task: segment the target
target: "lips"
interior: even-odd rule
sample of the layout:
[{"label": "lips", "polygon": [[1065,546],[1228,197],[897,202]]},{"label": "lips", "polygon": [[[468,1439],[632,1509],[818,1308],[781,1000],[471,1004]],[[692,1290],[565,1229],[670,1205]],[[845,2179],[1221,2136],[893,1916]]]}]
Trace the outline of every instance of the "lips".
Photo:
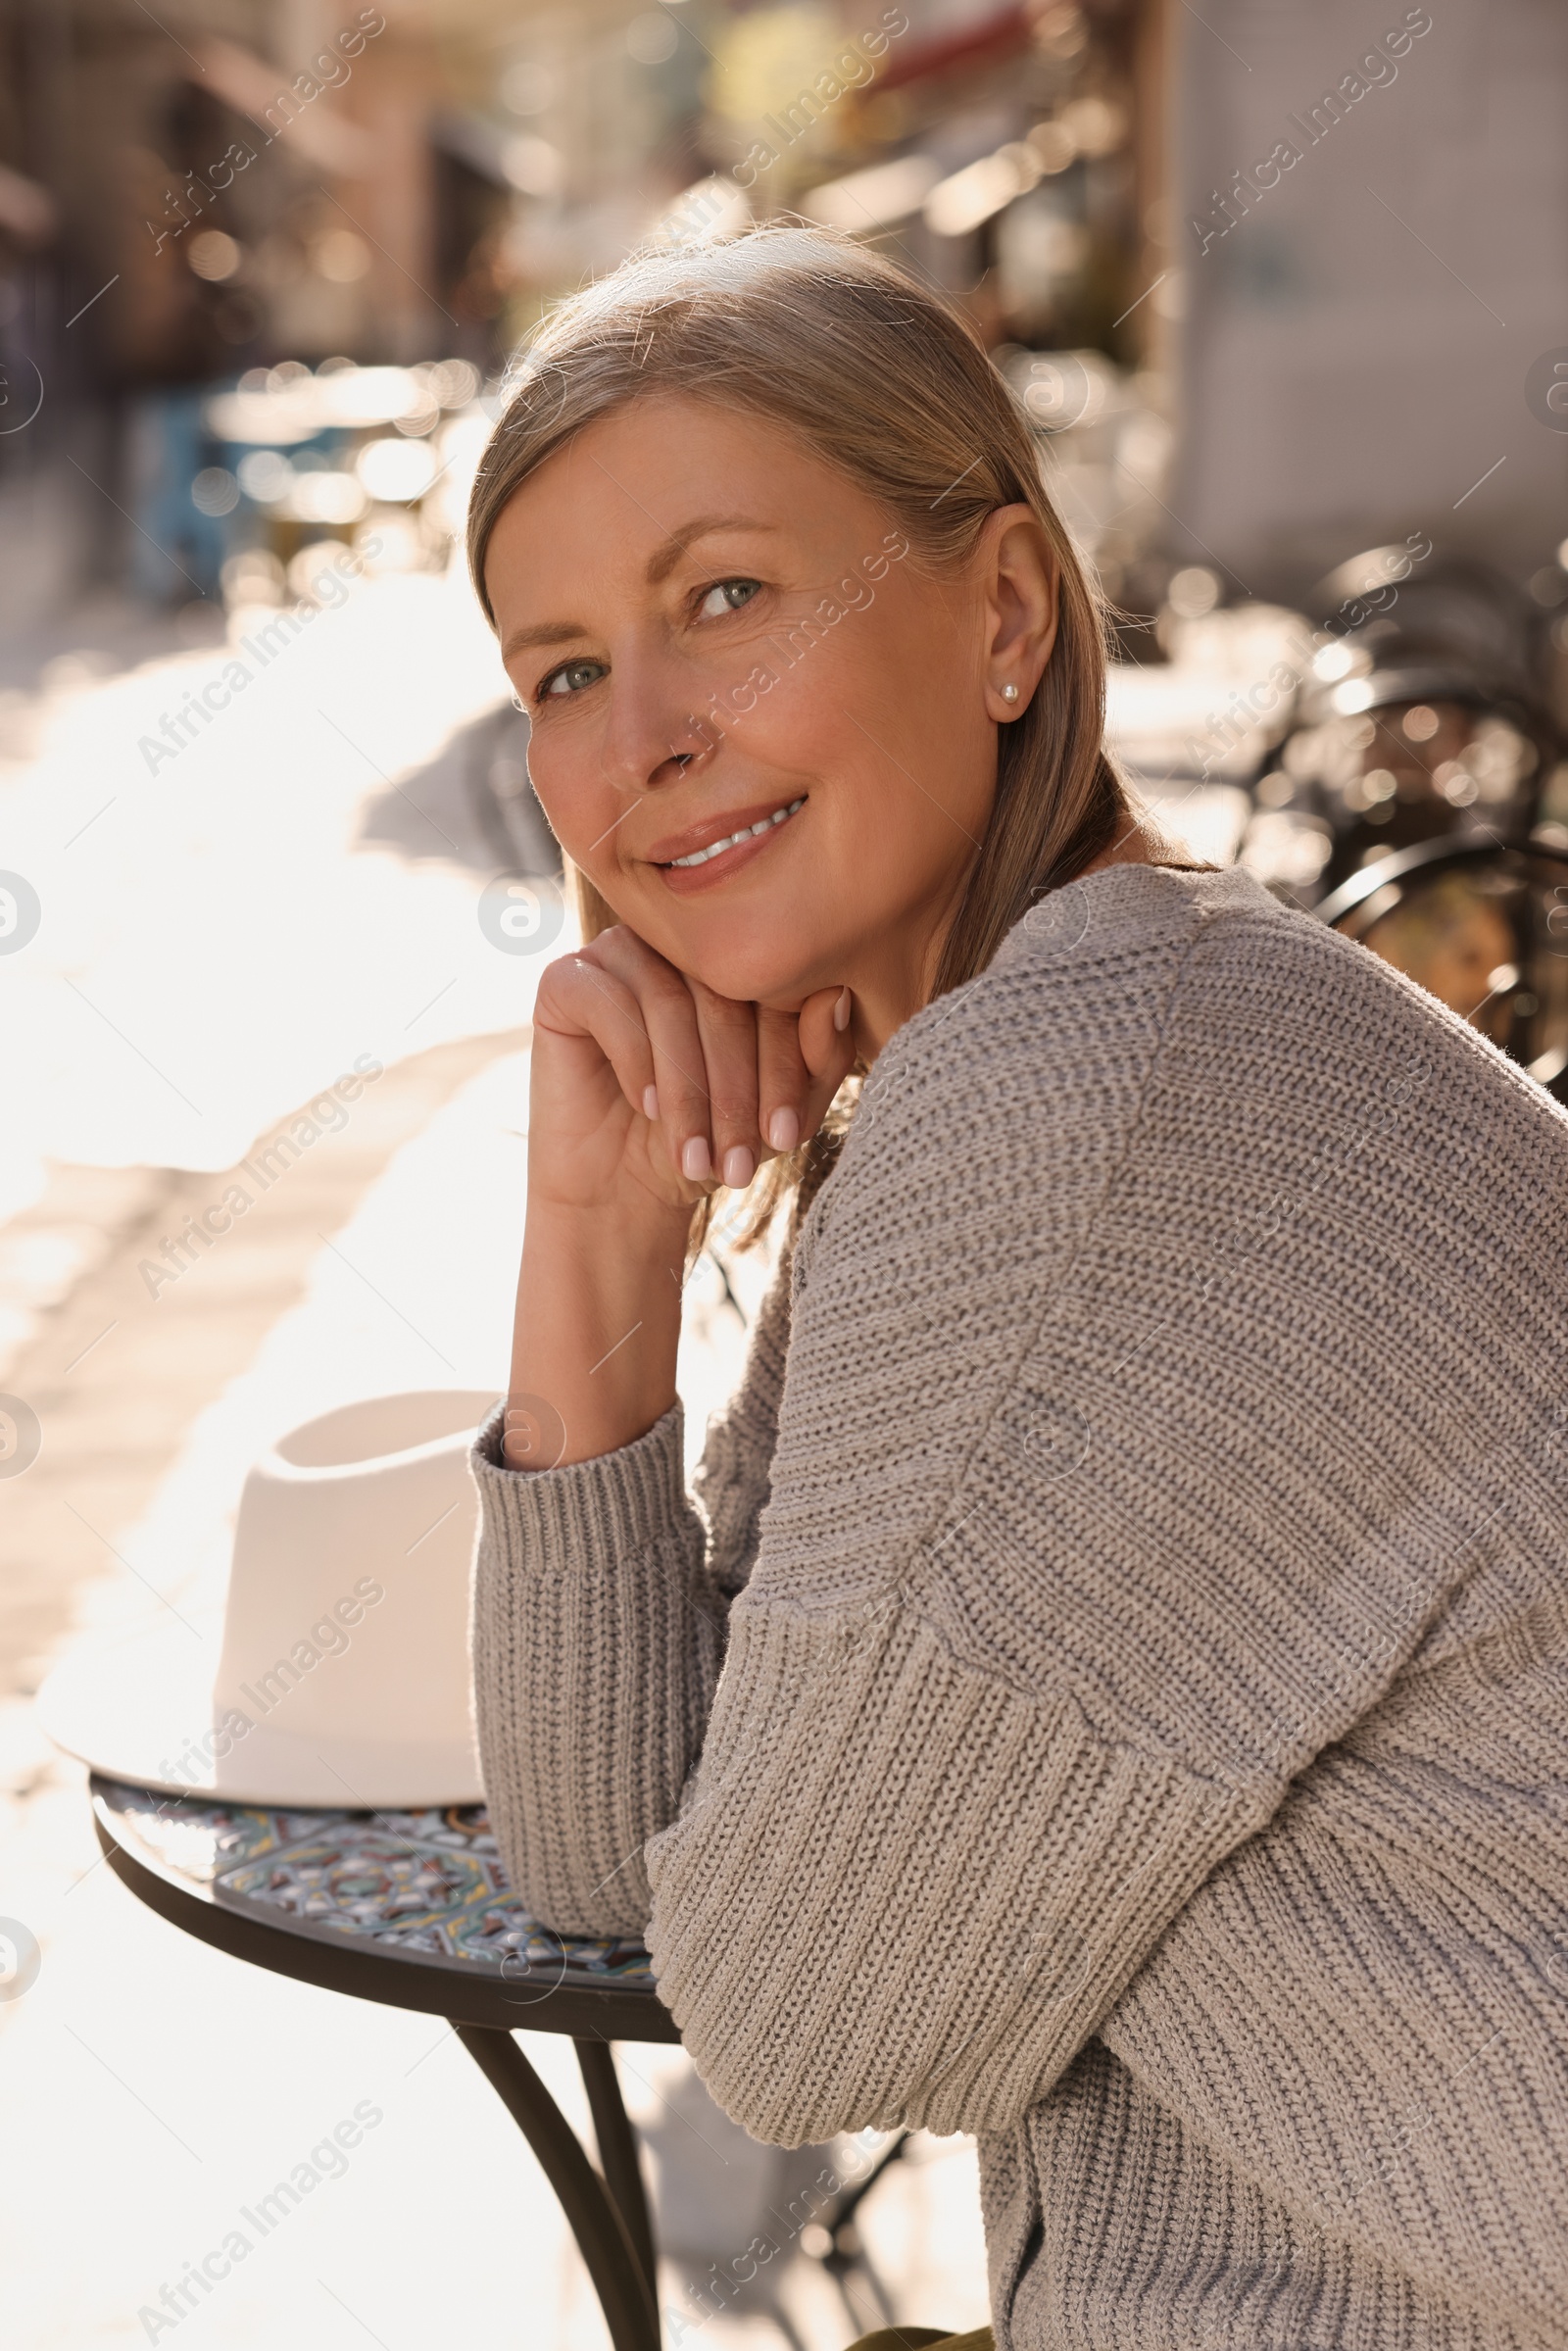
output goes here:
[{"label": "lips", "polygon": [[699,896],[726,886],[730,879],[768,854],[778,836],[791,830],[808,796],[803,796],[752,809],[730,810],[657,846],[662,855],[647,860],[664,890],[682,899]]},{"label": "lips", "polygon": [[787,822],[805,804],[806,794],[787,801],[775,801],[713,815],[680,833],[657,842],[645,853],[645,861],[667,869],[700,870],[702,865],[754,838],[759,839]]}]

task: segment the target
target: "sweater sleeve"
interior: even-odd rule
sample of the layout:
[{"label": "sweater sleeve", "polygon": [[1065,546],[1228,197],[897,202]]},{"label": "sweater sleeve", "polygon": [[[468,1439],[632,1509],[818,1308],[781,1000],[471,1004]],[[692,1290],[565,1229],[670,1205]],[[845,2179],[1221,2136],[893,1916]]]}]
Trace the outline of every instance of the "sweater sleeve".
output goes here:
[{"label": "sweater sleeve", "polygon": [[709,1525],[684,1493],[682,1413],[678,1404],[640,1440],[611,1455],[549,1472],[517,1473],[502,1464],[500,1407],[481,1431],[471,1458],[482,1504],[474,1572],[471,1645],[478,1746],[491,1819],[512,1879],[536,1914],[562,1932],[643,1935],[650,1908],[644,1845],[671,1817],[702,1741],[724,1648],[727,1608],[752,1570],[769,1477],[789,1323],[788,1262],[767,1293],[752,1336],[744,1379],[727,1410],[713,1419],[695,1485]]}]

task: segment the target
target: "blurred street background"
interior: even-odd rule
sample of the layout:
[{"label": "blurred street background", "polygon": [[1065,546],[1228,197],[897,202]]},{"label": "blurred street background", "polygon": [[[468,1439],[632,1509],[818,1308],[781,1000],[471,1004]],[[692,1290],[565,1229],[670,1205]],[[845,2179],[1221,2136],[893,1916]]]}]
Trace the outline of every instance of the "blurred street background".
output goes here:
[{"label": "blurred street background", "polygon": [[[358,2004],[242,1967],[158,1922],[97,1863],[83,1773],[49,1750],[29,1699],[73,1644],[221,1596],[234,1507],[248,1463],[284,1429],[328,1406],[395,1387],[500,1392],[523,1203],[528,1029],[539,955],[563,914],[527,744],[461,564],[462,513],[511,350],[561,295],[648,239],[720,235],[793,213],[865,239],[953,294],[1019,390],[1042,465],[1111,604],[1110,741],[1168,830],[1389,955],[1559,1090],[1568,1071],[1568,15],[1542,0],[0,0],[0,1910],[41,1953],[35,1983],[7,1977],[0,1935],[0,2293],[12,2351],[112,2351],[153,2339],[143,2319],[227,2215],[370,2096],[387,2125],[331,2193],[181,2322],[183,2342],[334,2350],[467,2339],[599,2351],[607,2338],[564,2224],[523,2142],[434,2021]],[[710,2266],[785,2193],[793,2159],[760,2150],[718,2116],[679,2051],[625,2051],[627,2103],[647,2131],[663,2239],[668,2340],[830,2351],[886,2318],[974,2327],[987,2315],[972,2150],[918,2136],[868,2198],[845,2246],[811,2244],[723,2310],[702,2296]],[[375,1078],[237,1230],[153,1295],[140,1268],[345,1072]],[[682,1389],[694,1445],[736,1374],[766,1268],[718,1242],[694,1279]],[[528,876],[549,918],[522,953],[493,918],[495,892]],[[579,2115],[566,2042],[527,2034],[528,2054]]]}]

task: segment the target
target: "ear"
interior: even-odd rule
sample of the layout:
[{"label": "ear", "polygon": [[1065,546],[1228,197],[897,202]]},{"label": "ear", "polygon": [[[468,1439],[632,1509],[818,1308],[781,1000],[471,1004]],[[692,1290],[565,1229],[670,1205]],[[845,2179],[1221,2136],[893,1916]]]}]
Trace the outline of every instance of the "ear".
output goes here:
[{"label": "ear", "polygon": [[1004,724],[1017,719],[1028,707],[1053,652],[1057,630],[1059,567],[1044,529],[1031,508],[1022,502],[997,510],[988,517],[975,553],[985,609],[981,673],[988,716]]}]

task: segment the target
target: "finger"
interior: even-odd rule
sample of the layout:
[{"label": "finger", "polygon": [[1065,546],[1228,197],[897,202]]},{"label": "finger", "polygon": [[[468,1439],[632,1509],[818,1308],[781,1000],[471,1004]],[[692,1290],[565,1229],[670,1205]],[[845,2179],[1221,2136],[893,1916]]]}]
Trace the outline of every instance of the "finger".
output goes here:
[{"label": "finger", "polygon": [[621,928],[603,934],[597,943],[605,962],[634,995],[653,1054],[652,1096],[639,1105],[658,1120],[671,1163],[690,1184],[709,1189],[717,1179],[710,1126],[709,1077],[691,986],[684,975],[631,932]]},{"label": "finger", "polygon": [[645,1096],[655,1080],[655,1055],[637,997],[620,979],[581,955],[558,959],[544,973],[535,1008],[535,1024],[564,1038],[590,1040],[608,1062],[628,1104],[645,1115]]},{"label": "finger", "polygon": [[802,1006],[799,1017],[801,1052],[813,1081],[836,1069],[840,1080],[855,1063],[857,1051],[853,1035],[853,1000],[847,988],[834,987],[814,992]]},{"label": "finger", "polygon": [[782,1155],[796,1149],[807,1130],[804,1121],[812,1081],[802,1052],[799,1014],[760,1009],[758,1023],[759,1123],[768,1151]]},{"label": "finger", "polygon": [[816,992],[802,1007],[799,1019],[801,1051],[809,1078],[802,1132],[814,1135],[842,1083],[854,1067],[858,1053],[854,1039],[849,990],[836,988]]},{"label": "finger", "polygon": [[714,1166],[723,1184],[739,1191],[751,1183],[761,1154],[761,1138],[758,1122],[759,1055],[756,1006],[720,996],[697,981],[690,981],[706,1065]]}]

